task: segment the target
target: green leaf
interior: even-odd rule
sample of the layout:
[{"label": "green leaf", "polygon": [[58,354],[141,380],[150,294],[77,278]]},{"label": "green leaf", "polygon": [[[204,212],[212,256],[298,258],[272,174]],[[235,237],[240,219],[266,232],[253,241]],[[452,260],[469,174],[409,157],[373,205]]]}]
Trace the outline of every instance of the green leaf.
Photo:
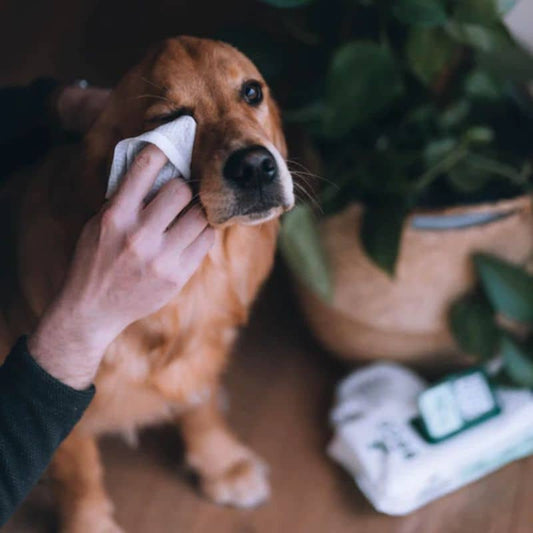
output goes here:
[{"label": "green leaf", "polygon": [[324,119],[324,132],[327,136],[336,137],[346,134],[355,126],[364,123],[389,106],[403,92],[403,85],[398,65],[388,49],[371,42],[352,42],[338,49],[333,57],[327,79],[326,88],[326,107]]},{"label": "green leaf", "polygon": [[395,0],[392,12],[401,22],[411,25],[432,26],[443,25],[447,20],[447,15],[444,2],[437,0]]},{"label": "green leaf", "polygon": [[446,32],[454,39],[460,43],[485,52],[495,50],[509,42],[507,35],[496,29],[487,27],[477,24],[471,24],[452,22],[445,26]]},{"label": "green leaf", "polygon": [[518,343],[515,339],[508,335],[504,335],[501,341],[501,351],[503,359],[504,367],[506,373],[517,385],[527,387],[533,387],[533,344],[531,341],[527,343]]},{"label": "green leaf", "polygon": [[469,152],[465,157],[456,163],[449,171],[447,175],[448,180],[454,189],[462,193],[472,193],[481,190],[486,184],[492,180],[493,175],[485,170],[476,166],[471,160],[472,155]]},{"label": "green leaf", "polygon": [[494,139],[494,130],[486,126],[479,125],[477,126],[472,126],[468,128],[464,135],[464,139],[469,143],[482,144],[486,144],[491,143]]},{"label": "green leaf", "polygon": [[392,197],[387,201],[383,201],[376,205],[368,205],[365,209],[361,229],[361,242],[367,254],[377,266],[390,275],[394,274],[401,243],[404,222],[408,211],[403,199]]},{"label": "green leaf", "polygon": [[264,3],[280,8],[295,8],[304,6],[310,3],[315,0],[259,0]]},{"label": "green leaf", "polygon": [[486,27],[478,24],[454,23],[446,24],[446,32],[460,43],[472,47],[476,52],[476,62],[489,75],[500,80],[519,82],[529,82],[533,77],[533,56],[511,38],[503,25],[499,24]]},{"label": "green leaf", "polygon": [[420,80],[426,84],[430,84],[445,68],[449,63],[457,46],[451,38],[440,28],[431,29],[425,28],[414,28],[410,31],[406,47],[407,60],[411,69]]},{"label": "green leaf", "polygon": [[475,254],[474,259],[474,264],[490,301],[496,310],[511,319],[521,322],[528,322],[533,321],[533,277],[518,266],[507,262],[494,256],[486,254]]},{"label": "green leaf", "polygon": [[491,48],[485,51],[480,51],[477,56],[478,64],[490,74],[498,79],[508,81],[519,83],[523,82],[525,83],[530,82],[533,78],[533,57],[529,52],[512,42],[506,42],[502,41],[496,48]]},{"label": "green leaf", "polygon": [[307,105],[299,108],[285,110],[283,114],[283,119],[288,122],[301,123],[307,124],[316,122],[322,119],[324,113],[325,107],[324,103],[321,101],[315,101]]},{"label": "green leaf", "polygon": [[456,8],[454,12],[454,18],[461,21],[468,22],[488,24],[494,23],[500,21],[503,15],[510,11],[518,0],[459,0]]},{"label": "green leaf", "polygon": [[470,103],[464,98],[452,103],[442,112],[438,118],[438,123],[440,127],[446,130],[459,126],[467,118],[471,108]]},{"label": "green leaf", "polygon": [[279,241],[281,251],[291,270],[298,278],[318,295],[327,301],[332,299],[332,283],[325,254],[320,238],[319,230],[314,216],[309,206],[299,205],[284,216]]},{"label": "green leaf", "polygon": [[477,69],[466,75],[464,86],[466,94],[472,97],[486,100],[495,101],[503,98],[503,86],[501,82],[495,79],[486,72],[479,69]]},{"label": "green leaf", "polygon": [[479,295],[469,294],[456,301],[451,307],[449,317],[449,322],[450,328],[456,341],[459,346],[466,354],[479,356],[484,359],[489,359],[494,356],[498,347],[499,336],[499,332],[494,321],[494,312],[487,300]]},{"label": "green leaf", "polygon": [[434,105],[426,102],[419,105],[410,110],[406,110],[405,125],[414,126],[418,129],[427,130],[432,129],[436,114],[436,109]]},{"label": "green leaf", "polygon": [[[497,176],[501,177],[501,171],[504,166],[498,162],[472,152],[466,147],[473,145],[486,145],[493,141],[494,133],[492,129],[484,126],[470,126],[463,135],[464,155],[447,169],[447,179],[454,189],[462,193],[472,193],[481,190],[491,181]],[[504,167],[508,170],[507,166]]]},{"label": "green leaf", "polygon": [[423,156],[427,167],[430,167],[438,163],[452,152],[457,147],[457,140],[451,137],[443,137],[445,138],[435,139],[429,142],[424,149]]},{"label": "green leaf", "polygon": [[464,163],[468,165],[472,172],[478,173],[481,181],[483,179],[481,175],[485,176],[484,182],[486,182],[494,178],[494,177],[503,178],[515,184],[524,184],[524,170],[527,174],[529,172],[528,168],[524,169],[518,169],[510,165],[483,155],[471,152],[467,152]]},{"label": "green leaf", "polygon": [[499,8],[497,0],[460,0],[454,12],[454,18],[463,22],[480,23],[484,23],[489,24],[499,20],[500,16]]}]

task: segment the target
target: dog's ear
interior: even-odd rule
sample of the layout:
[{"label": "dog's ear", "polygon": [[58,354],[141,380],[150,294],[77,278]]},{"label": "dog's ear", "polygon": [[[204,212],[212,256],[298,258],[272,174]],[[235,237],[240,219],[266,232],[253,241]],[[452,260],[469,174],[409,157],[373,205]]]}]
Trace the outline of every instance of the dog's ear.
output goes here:
[{"label": "dog's ear", "polygon": [[151,102],[149,96],[157,92],[157,88],[149,81],[155,64],[162,52],[170,46],[176,46],[175,39],[168,39],[152,45],[140,63],[129,71],[120,81],[111,94],[104,109],[85,137],[83,150],[85,159],[84,179],[80,180],[80,192],[84,202],[94,210],[99,208],[103,201],[109,173],[115,146],[122,139],[138,135],[142,132],[145,126],[144,117],[146,108]]},{"label": "dog's ear", "polygon": [[146,93],[146,80],[144,64],[141,64],[126,74],[112,92],[104,109],[85,137],[83,143],[83,151],[85,160],[84,177],[79,185],[85,190],[81,191],[84,202],[91,206],[93,210],[99,208],[103,201],[109,172],[115,147],[120,140],[140,134],[144,126],[144,114],[147,103],[145,98],[139,97]]}]

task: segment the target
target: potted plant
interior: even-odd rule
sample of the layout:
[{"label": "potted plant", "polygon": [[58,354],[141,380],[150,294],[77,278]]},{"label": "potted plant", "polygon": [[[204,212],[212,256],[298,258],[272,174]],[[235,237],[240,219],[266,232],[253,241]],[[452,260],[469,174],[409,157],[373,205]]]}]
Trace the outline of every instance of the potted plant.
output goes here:
[{"label": "potted plant", "polygon": [[473,252],[487,251],[515,263],[524,263],[533,250],[533,217],[529,192],[532,186],[530,157],[533,134],[533,108],[524,82],[533,78],[533,59],[515,42],[501,19],[514,2],[506,0],[261,0],[277,8],[265,20],[273,31],[233,40],[254,58],[282,98],[285,120],[305,133],[307,153],[315,154],[311,172],[324,178],[321,189],[307,190],[309,172],[293,162],[297,191],[305,201],[284,218],[280,246],[293,274],[303,310],[316,336],[333,352],[350,359],[385,357],[411,361],[457,352],[457,345],[449,328],[448,311],[452,301],[474,285],[474,271],[470,257]]},{"label": "potted plant", "polygon": [[472,291],[460,297],[451,307],[449,315],[450,327],[459,346],[466,353],[485,363],[492,374],[504,382],[523,387],[533,388],[533,276],[516,266],[491,255],[476,254],[473,259],[479,282]]}]

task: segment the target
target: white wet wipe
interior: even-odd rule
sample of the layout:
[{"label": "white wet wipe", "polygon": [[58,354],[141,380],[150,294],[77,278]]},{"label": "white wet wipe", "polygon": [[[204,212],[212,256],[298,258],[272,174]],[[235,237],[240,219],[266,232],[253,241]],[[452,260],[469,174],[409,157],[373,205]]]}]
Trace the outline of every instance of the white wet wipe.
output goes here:
[{"label": "white wet wipe", "polygon": [[196,130],[196,121],[190,116],[182,116],[174,121],[164,124],[155,129],[133,138],[124,139],[116,145],[107,187],[106,198],[111,197],[116,191],[123,177],[132,164],[137,154],[148,144],[152,144],[158,147],[167,157],[170,161],[160,171],[148,196],[152,197],[163,185],[171,179],[179,176],[186,180],[190,179],[192,153]]}]

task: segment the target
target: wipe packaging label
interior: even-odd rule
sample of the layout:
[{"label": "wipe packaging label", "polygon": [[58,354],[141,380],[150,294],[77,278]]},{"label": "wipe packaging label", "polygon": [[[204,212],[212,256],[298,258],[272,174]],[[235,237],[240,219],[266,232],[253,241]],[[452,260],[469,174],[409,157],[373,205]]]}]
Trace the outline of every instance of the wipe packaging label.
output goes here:
[{"label": "wipe packaging label", "polygon": [[429,388],[420,395],[418,401],[420,416],[421,428],[425,437],[431,442],[436,442],[454,435],[500,413],[500,408],[487,376],[481,369],[473,369],[460,374],[452,375],[442,382]]}]

